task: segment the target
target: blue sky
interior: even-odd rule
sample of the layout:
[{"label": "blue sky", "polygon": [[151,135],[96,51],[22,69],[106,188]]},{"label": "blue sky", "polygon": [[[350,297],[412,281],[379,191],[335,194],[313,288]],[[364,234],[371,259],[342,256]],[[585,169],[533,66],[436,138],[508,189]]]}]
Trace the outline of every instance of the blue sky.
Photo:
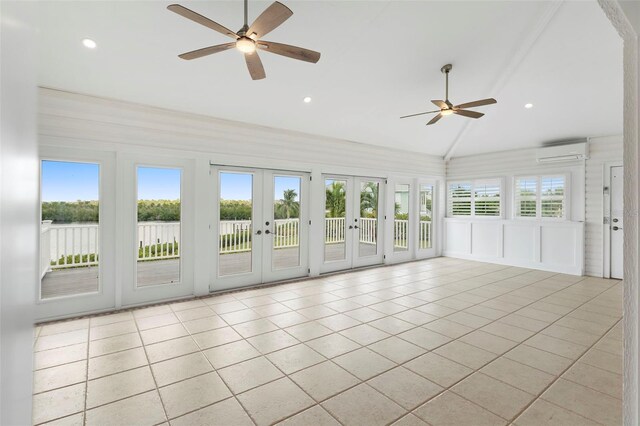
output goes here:
[{"label": "blue sky", "polygon": [[99,196],[99,165],[95,164],[50,161],[42,161],[42,201],[75,201],[79,200],[90,201],[98,200]]},{"label": "blue sky", "polygon": [[[253,175],[245,173],[234,173],[220,172],[220,178],[221,198],[225,200],[248,200],[252,199],[252,193]],[[294,189],[298,195],[295,199],[299,201],[300,191],[300,178],[296,177],[282,176],[275,176],[275,192],[274,199],[278,200],[283,198],[284,189]]]},{"label": "blue sky", "polygon": [[176,200],[180,199],[180,188],[181,170],[172,168],[162,168],[138,167],[138,199],[143,200],[163,199],[164,200]]}]

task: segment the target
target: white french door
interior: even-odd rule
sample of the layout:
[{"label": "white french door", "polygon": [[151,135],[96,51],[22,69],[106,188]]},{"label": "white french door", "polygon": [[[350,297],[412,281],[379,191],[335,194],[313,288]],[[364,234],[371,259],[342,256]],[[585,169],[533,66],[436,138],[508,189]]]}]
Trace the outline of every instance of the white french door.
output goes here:
[{"label": "white french door", "polygon": [[417,186],[418,190],[415,217],[415,224],[414,229],[417,229],[416,248],[416,258],[421,259],[423,258],[434,257],[436,253],[435,242],[436,231],[434,225],[438,222],[434,219],[437,212],[436,183],[433,181],[418,181]]},{"label": "white french door", "polygon": [[211,172],[216,201],[213,229],[214,254],[211,284],[212,291],[295,278],[308,275],[308,245],[309,215],[307,206],[309,177],[307,173],[232,167],[213,166]]},{"label": "white french door", "polygon": [[323,227],[323,263],[321,269],[323,273],[379,264],[383,263],[383,206],[384,180],[375,178],[323,175],[325,190],[324,199],[325,217]]}]

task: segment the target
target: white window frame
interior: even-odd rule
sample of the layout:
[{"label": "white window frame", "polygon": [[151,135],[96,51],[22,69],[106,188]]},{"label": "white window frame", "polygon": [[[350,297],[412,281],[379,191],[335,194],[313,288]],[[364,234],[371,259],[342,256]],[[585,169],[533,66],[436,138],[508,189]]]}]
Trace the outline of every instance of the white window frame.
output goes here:
[{"label": "white window frame", "polygon": [[[505,187],[503,178],[482,178],[480,179],[457,180],[447,181],[446,184],[446,217],[455,218],[471,218],[479,220],[489,220],[504,219],[504,201]],[[499,203],[500,201],[499,215],[494,216],[476,215],[475,212],[475,194],[476,186],[490,183],[493,184],[497,183],[499,187]],[[450,187],[457,184],[470,184],[470,196],[471,200],[470,215],[456,215],[452,214],[451,207]]]},{"label": "white window frame", "polygon": [[[545,174],[531,175],[522,175],[514,176],[512,183],[512,190],[513,194],[512,199],[512,215],[514,219],[521,220],[565,221],[570,219],[571,195],[571,190],[570,185],[571,181],[571,177],[569,173],[543,173]],[[562,217],[542,217],[542,178],[564,178],[564,193],[562,202],[563,204],[563,213]],[[519,216],[517,206],[517,188],[516,183],[519,179],[536,179],[536,216],[527,217]]]}]

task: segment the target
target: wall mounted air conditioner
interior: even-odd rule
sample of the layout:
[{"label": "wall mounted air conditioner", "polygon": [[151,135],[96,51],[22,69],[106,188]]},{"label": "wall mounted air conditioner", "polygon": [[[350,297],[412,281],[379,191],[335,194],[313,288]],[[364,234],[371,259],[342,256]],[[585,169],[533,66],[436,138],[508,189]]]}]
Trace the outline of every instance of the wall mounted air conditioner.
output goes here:
[{"label": "wall mounted air conditioner", "polygon": [[578,143],[575,143],[560,145],[549,146],[538,149],[536,153],[536,159],[538,163],[544,163],[567,162],[583,160],[588,158],[588,147],[586,142],[582,142]]}]

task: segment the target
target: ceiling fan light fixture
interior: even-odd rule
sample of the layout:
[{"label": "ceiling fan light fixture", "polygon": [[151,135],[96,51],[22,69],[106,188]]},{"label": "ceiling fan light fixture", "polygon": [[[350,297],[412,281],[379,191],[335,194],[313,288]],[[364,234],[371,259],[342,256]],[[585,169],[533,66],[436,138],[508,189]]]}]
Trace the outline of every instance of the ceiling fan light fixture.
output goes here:
[{"label": "ceiling fan light fixture", "polygon": [[523,106],[527,109],[531,109],[533,106],[533,104],[531,103],[527,103]]},{"label": "ceiling fan light fixture", "polygon": [[451,109],[443,109],[445,110],[441,110],[440,114],[444,116],[447,116],[452,114],[455,112]]},{"label": "ceiling fan light fixture", "polygon": [[240,52],[249,54],[254,53],[256,49],[255,42],[251,39],[247,37],[240,37],[236,42],[236,47]]}]

